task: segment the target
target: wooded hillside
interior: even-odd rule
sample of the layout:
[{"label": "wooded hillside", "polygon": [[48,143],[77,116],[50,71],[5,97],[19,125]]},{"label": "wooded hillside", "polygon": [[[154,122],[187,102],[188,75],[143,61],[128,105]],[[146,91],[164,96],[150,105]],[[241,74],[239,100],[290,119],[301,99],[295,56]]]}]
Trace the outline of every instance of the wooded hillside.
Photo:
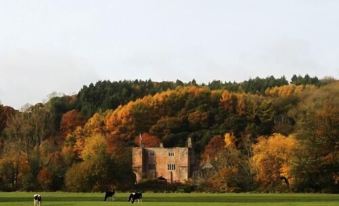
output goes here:
[{"label": "wooded hillside", "polygon": [[[200,85],[193,80],[187,84],[178,80],[174,82],[132,81],[122,81],[118,82],[102,81],[83,87],[76,96],[53,97],[46,103],[40,103],[29,107],[22,111],[17,111],[7,106],[0,105],[0,190],[6,191],[23,190],[34,190],[103,191],[110,183],[124,189],[133,187],[133,174],[131,168],[130,147],[137,144],[136,138],[142,133],[145,146],[155,146],[163,141],[165,147],[184,146],[188,137],[192,137],[194,150],[199,160],[194,177],[188,184],[196,185],[200,190],[211,191],[259,191],[338,192],[339,184],[339,82],[333,79],[320,79],[307,76],[293,76],[290,82],[283,78],[254,78],[240,83],[215,81]],[[213,166],[210,170],[204,170],[202,166],[207,163]]]}]

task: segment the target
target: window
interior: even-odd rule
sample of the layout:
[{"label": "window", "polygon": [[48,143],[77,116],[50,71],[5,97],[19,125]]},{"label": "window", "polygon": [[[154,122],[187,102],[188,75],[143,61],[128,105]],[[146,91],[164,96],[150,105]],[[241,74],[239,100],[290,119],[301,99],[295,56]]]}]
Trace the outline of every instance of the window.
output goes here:
[{"label": "window", "polygon": [[175,164],[168,164],[168,170],[175,170]]},{"label": "window", "polygon": [[174,152],[169,152],[168,155],[170,156],[174,156]]}]

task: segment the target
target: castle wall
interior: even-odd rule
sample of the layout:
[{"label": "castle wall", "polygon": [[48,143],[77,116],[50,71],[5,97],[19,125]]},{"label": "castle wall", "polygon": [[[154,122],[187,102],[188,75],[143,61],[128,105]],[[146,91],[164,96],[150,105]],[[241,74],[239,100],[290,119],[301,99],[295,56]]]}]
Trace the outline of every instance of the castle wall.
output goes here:
[{"label": "castle wall", "polygon": [[[190,157],[191,153],[190,148],[179,147],[169,148],[156,147],[152,148],[133,148],[132,161],[133,165],[133,169],[137,176],[137,182],[144,178],[149,179],[155,179],[159,177],[163,177],[167,179],[168,182],[183,182],[187,181],[190,176],[191,164],[191,159]],[[139,175],[142,178],[138,178]]]}]

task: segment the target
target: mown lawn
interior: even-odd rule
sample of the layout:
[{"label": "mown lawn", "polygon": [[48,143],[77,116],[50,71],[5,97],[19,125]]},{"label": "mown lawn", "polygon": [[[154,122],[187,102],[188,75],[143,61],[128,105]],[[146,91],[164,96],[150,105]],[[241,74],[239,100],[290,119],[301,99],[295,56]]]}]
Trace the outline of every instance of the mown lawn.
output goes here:
[{"label": "mown lawn", "polygon": [[[302,206],[306,205],[319,206],[339,206],[339,194],[247,194],[243,193],[237,194],[219,194],[197,193],[186,194],[176,193],[145,193],[144,196],[142,205],[146,206],[222,206],[242,206],[253,205],[257,206],[262,205],[271,205],[284,206],[288,205],[295,206]],[[40,192],[43,198],[42,206],[122,206],[133,205],[127,202],[128,193],[118,193],[114,202],[103,202],[103,193],[75,193],[53,192]],[[0,206],[33,206],[33,193],[23,192],[16,192],[8,193],[2,192],[0,195]]]}]

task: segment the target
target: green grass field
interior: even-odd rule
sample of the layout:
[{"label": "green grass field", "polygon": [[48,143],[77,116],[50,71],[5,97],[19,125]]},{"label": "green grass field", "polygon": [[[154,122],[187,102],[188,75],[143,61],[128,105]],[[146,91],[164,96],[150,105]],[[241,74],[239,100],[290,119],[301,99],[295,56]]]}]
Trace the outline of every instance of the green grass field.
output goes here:
[{"label": "green grass field", "polygon": [[[144,194],[143,202],[139,204],[146,206],[218,206],[244,206],[275,205],[282,206],[289,205],[302,206],[306,205],[319,206],[339,206],[339,195],[331,194],[247,194],[243,193],[237,194],[220,194],[198,193],[183,194],[173,193],[146,193]],[[114,202],[103,202],[103,193],[79,193],[49,192],[40,192],[43,198],[42,206],[118,206],[133,205],[127,202],[128,193],[118,193]],[[8,193],[2,192],[0,195],[0,206],[33,206],[33,193],[23,192],[16,192]]]}]

